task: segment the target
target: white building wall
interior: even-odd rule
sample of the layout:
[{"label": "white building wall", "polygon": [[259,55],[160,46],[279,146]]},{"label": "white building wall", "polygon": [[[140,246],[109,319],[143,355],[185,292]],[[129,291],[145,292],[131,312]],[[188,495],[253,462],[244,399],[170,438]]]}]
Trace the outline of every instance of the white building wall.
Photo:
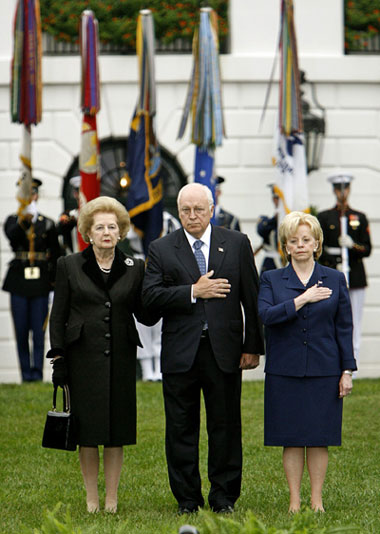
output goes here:
[{"label": "white building wall", "polygon": [[[366,262],[369,280],[364,315],[360,376],[380,377],[380,359],[378,355],[380,336],[377,325],[380,307],[380,217],[378,208],[380,197],[380,56],[343,56],[343,0],[295,0],[295,12],[300,68],[306,71],[308,79],[316,83],[318,99],[326,109],[327,131],[321,169],[309,176],[311,203],[319,209],[325,209],[333,205],[333,194],[325,179],[336,166],[352,171],[356,177],[352,186],[351,203],[354,208],[366,211],[370,221],[374,252]],[[272,206],[266,185],[272,181],[274,175],[271,163],[273,129],[277,106],[277,83],[273,84],[268,109],[260,132],[259,124],[278,37],[280,0],[230,0],[231,54],[221,56],[225,118],[227,137],[216,156],[218,173],[227,177],[222,198],[224,207],[240,216],[243,229],[250,237],[255,248],[262,243],[255,230],[257,217],[262,214],[272,214]],[[33,129],[33,148],[32,159],[34,174],[43,180],[39,204],[41,212],[57,220],[62,208],[61,194],[63,179],[79,149],[81,115],[79,108],[80,88],[80,66],[78,57],[43,57],[43,122]],[[187,137],[179,142],[176,138],[193,60],[189,55],[159,55],[156,59],[156,70],[158,105],[157,124],[159,141],[176,156],[190,177],[193,169],[194,150]],[[12,24],[15,0],[4,0],[0,22],[0,224],[16,208],[15,185],[19,172],[20,125],[10,124],[9,99],[9,80],[12,43]],[[100,61],[102,108],[98,116],[98,133],[100,138],[128,135],[130,120],[137,96],[137,68],[135,56],[101,56]],[[0,291],[0,382],[19,382],[15,345],[9,310],[9,295]],[[0,243],[0,266],[2,279],[11,255],[6,238],[1,230]],[[261,371],[248,372],[247,376],[262,377]]]}]

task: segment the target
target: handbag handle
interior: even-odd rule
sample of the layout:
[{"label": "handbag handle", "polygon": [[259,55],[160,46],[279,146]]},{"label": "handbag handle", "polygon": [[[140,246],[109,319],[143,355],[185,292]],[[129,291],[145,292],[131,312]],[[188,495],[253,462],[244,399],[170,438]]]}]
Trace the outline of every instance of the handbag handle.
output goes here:
[{"label": "handbag handle", "polygon": [[[70,413],[71,410],[70,395],[69,389],[67,384],[65,384],[62,389],[63,391],[63,409],[66,413]],[[56,401],[58,385],[54,387],[53,398],[53,411],[56,411]]]}]

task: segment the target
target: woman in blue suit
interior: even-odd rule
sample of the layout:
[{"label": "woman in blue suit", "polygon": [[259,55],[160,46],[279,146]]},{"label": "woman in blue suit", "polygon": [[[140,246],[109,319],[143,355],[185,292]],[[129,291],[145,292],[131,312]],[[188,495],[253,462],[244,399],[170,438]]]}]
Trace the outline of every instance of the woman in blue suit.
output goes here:
[{"label": "woman in blue suit", "polygon": [[289,262],[287,267],[262,273],[258,303],[260,316],[266,328],[265,429],[265,446],[283,446],[283,464],[289,487],[290,499],[289,512],[300,510],[300,490],[306,455],[306,462],[311,484],[311,508],[317,511],[323,511],[322,490],[328,463],[328,446],[341,446],[342,399],[352,392],[352,371],[356,369],[352,343],[352,317],[349,297],[345,277],[341,272],[319,265],[315,260],[319,258],[322,249],[323,235],[319,222],[314,216],[300,212],[292,212],[285,217],[279,229],[279,238],[282,249]]}]

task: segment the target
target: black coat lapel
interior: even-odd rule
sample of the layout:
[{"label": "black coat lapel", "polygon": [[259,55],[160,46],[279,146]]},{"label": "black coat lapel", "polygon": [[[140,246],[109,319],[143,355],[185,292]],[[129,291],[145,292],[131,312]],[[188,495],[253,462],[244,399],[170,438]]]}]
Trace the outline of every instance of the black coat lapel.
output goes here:
[{"label": "black coat lapel", "polygon": [[175,251],[178,259],[183,266],[188,272],[193,280],[197,281],[201,275],[199,269],[196,259],[184,232],[181,228],[178,232],[177,239],[175,243]]},{"label": "black coat lapel", "polygon": [[115,258],[106,284],[97,263],[92,246],[89,246],[81,253],[85,261],[82,267],[85,274],[99,287],[108,291],[114,284],[126,271],[126,266],[124,262],[125,256],[116,246],[115,253]]},{"label": "black coat lapel", "polygon": [[227,250],[227,243],[225,238],[224,233],[220,232],[219,228],[212,226],[211,238],[210,245],[210,251],[208,267],[209,272],[212,268],[214,270],[215,276],[220,268],[224,260]]}]

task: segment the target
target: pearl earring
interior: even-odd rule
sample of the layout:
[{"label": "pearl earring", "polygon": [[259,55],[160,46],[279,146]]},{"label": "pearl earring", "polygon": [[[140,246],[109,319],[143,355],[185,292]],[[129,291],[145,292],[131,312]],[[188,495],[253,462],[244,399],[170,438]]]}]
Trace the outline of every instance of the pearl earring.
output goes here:
[{"label": "pearl earring", "polygon": [[89,240],[91,244],[93,244],[93,240],[91,237],[90,240]]},{"label": "pearl earring", "polygon": [[318,247],[314,248],[314,252],[318,251],[317,250],[317,248]]}]

